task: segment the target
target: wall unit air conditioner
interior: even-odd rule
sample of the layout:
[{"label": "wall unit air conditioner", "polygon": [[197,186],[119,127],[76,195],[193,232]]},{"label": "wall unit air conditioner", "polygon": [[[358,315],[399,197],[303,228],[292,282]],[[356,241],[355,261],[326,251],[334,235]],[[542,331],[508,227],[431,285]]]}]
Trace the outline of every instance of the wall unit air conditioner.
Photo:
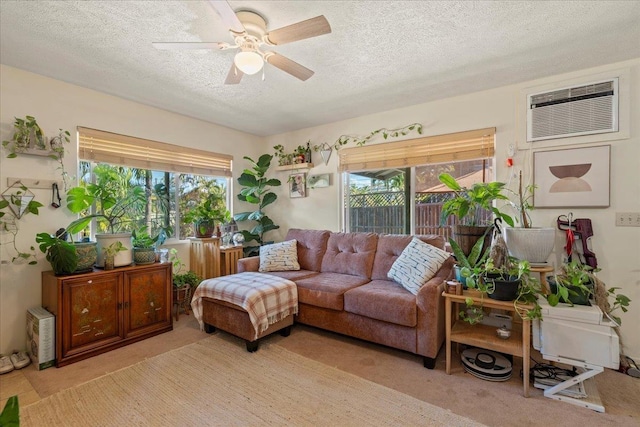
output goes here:
[{"label": "wall unit air conditioner", "polygon": [[603,81],[564,88],[542,93],[531,94],[527,96],[527,142],[613,132],[618,132],[618,78],[614,78]]}]

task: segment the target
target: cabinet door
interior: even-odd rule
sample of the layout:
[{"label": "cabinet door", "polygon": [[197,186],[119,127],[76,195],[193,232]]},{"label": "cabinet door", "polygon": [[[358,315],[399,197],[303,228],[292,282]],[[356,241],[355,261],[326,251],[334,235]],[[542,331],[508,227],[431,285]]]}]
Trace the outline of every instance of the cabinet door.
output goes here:
[{"label": "cabinet door", "polygon": [[63,300],[63,308],[62,349],[62,358],[67,357],[122,340],[124,336],[122,324],[122,302],[123,291],[122,274],[103,274],[88,278],[64,280],[62,296]]},{"label": "cabinet door", "polygon": [[127,338],[137,335],[146,333],[160,327],[171,325],[171,276],[168,264],[159,264],[149,268],[128,271],[124,273],[125,287],[125,301],[126,309],[124,314],[125,324],[125,334]]}]

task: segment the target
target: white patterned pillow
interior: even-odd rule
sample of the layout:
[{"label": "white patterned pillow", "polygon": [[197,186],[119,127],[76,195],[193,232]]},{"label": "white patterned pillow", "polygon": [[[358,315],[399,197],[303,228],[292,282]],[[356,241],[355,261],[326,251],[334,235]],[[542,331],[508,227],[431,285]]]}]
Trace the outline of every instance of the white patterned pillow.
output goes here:
[{"label": "white patterned pillow", "polygon": [[260,247],[260,259],[259,272],[300,270],[297,253],[297,240],[292,240],[286,241],[263,246]]},{"label": "white patterned pillow", "polygon": [[388,273],[388,277],[400,284],[411,293],[416,295],[422,286],[428,281],[435,276],[437,272],[451,254],[432,245],[425,243],[414,237],[393,264]]}]

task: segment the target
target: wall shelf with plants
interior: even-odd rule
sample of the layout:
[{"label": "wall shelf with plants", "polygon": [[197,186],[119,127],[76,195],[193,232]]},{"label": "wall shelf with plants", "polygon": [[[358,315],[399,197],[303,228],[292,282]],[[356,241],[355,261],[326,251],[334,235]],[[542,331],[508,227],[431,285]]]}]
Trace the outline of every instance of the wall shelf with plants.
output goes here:
[{"label": "wall shelf with plants", "polygon": [[275,169],[278,171],[288,171],[304,169],[310,169],[314,167],[314,163],[297,163],[299,164],[294,164],[277,166]]}]

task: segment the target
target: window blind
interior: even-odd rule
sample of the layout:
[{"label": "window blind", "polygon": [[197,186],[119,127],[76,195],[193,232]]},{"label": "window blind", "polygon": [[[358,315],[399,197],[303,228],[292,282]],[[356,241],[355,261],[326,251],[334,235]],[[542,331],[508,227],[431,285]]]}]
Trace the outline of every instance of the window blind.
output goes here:
[{"label": "window blind", "polygon": [[494,156],[495,127],[435,136],[430,136],[394,142],[383,143],[367,146],[347,148],[339,151],[340,171],[348,171],[371,170],[394,168],[402,168],[428,164],[462,161],[490,157]]},{"label": "window blind", "polygon": [[79,158],[85,160],[115,164],[134,168],[201,175],[220,176],[231,176],[231,165],[233,156],[190,148],[98,130],[78,126],[79,140]]}]

